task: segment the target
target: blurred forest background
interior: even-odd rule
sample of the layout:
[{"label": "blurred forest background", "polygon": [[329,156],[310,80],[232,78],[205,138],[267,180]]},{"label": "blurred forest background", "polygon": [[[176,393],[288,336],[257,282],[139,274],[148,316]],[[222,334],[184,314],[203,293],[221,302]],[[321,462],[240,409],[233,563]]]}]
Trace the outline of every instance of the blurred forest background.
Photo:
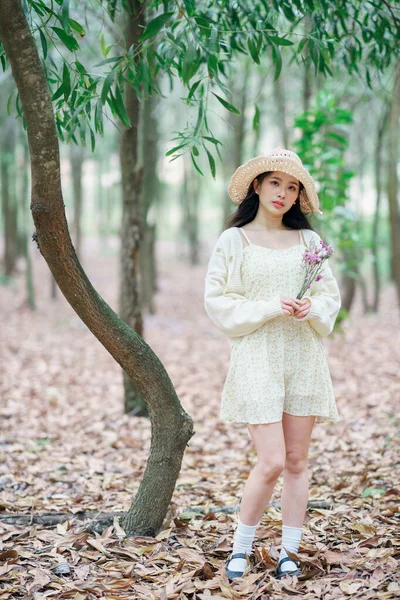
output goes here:
[{"label": "blurred forest background", "polygon": [[[306,575],[299,588],[310,598],[333,598],[357,592],[369,598],[397,596],[394,518],[398,487],[393,471],[398,420],[395,407],[399,397],[400,210],[399,205],[400,9],[397,2],[305,0],[238,2],[43,1],[5,2],[0,9],[0,317],[3,438],[1,442],[0,501],[4,552],[10,552],[0,573],[10,598],[40,591],[79,598],[115,592],[115,597],[168,597],[230,597],[217,572],[230,545],[231,513],[255,456],[243,427],[218,422],[219,399],[229,360],[229,344],[203,312],[203,282],[211,249],[235,206],[226,192],[231,175],[239,165],[278,146],[296,151],[319,185],[321,214],[310,217],[314,229],[336,249],[331,263],[341,289],[342,307],[334,333],[325,342],[342,421],[332,427],[316,428],[310,453],[311,498],[318,501],[311,512],[304,544]],[[276,558],[280,518],[273,501],[266,511],[260,538],[266,546],[257,556],[260,564],[249,584],[255,598],[276,590],[285,598],[281,582],[259,579]],[[91,517],[101,511],[108,514],[100,543],[93,531],[74,529],[67,512]],[[15,546],[12,539],[33,528],[22,516],[47,512],[54,514],[49,524],[39,520],[35,551],[27,538]],[[40,61],[22,62],[32,48],[19,53],[21,14],[32,35]],[[52,568],[56,550],[76,570],[68,586]],[[52,109],[59,143],[62,194],[57,191],[57,148],[51,132]],[[127,541],[114,515],[125,510],[124,531],[151,537]],[[132,574],[132,561],[147,570],[147,578]],[[23,582],[23,567],[28,555],[35,565]],[[115,551],[117,559],[104,571],[101,560]],[[116,550],[123,539],[129,546],[130,560]],[[172,454],[177,457],[165,468],[158,459]],[[151,511],[138,488],[149,491]],[[63,201],[72,243],[63,224]],[[111,309],[134,331],[127,331]],[[40,84],[40,64],[47,84]]]}]

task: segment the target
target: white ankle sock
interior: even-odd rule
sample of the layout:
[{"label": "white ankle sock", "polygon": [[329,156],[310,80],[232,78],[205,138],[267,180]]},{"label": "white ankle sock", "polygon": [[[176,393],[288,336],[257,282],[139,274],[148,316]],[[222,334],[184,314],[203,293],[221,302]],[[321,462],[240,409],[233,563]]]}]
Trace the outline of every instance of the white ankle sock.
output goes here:
[{"label": "white ankle sock", "polygon": [[[291,527],[282,525],[282,548],[280,552],[279,561],[283,558],[289,556],[285,550],[285,548],[292,552],[297,554],[302,535],[302,528]],[[291,571],[297,569],[296,564],[291,560],[283,563],[281,567],[281,571]]]},{"label": "white ankle sock", "polygon": [[[251,525],[247,525],[241,522],[240,518],[238,518],[238,524],[235,532],[233,546],[232,554],[240,552],[246,552],[249,556],[252,551],[252,545],[257,527],[259,523],[253,526]],[[232,571],[239,571],[244,572],[247,566],[247,561],[243,558],[234,558],[228,564],[228,568]]]}]

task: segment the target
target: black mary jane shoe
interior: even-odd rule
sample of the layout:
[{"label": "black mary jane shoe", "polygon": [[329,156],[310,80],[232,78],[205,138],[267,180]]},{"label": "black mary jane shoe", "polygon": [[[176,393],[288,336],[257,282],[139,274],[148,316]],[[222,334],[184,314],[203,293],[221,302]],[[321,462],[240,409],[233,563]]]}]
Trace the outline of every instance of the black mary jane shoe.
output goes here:
[{"label": "black mary jane shoe", "polygon": [[[290,559],[289,557],[283,557],[278,563],[277,568],[274,575],[276,579],[280,579],[286,575],[295,576],[293,575],[298,576],[302,574],[302,572],[300,568],[300,564],[298,561]],[[295,563],[297,567],[297,569],[290,571],[285,571],[281,569],[282,564],[287,561],[291,561]]]},{"label": "black mary jane shoe", "polygon": [[225,564],[225,571],[227,576],[229,580],[231,580],[238,577],[242,577],[247,570],[249,566],[248,564],[245,570],[246,571],[233,571],[228,568],[228,565],[231,560],[235,558],[242,558],[246,559],[246,553],[235,553],[230,556],[227,560]]}]

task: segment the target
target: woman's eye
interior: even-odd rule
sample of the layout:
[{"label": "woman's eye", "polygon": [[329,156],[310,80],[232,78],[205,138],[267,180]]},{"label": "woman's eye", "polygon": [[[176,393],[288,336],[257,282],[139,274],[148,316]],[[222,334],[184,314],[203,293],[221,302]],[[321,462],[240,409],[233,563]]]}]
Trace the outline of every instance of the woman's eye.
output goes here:
[{"label": "woman's eye", "polygon": [[273,181],[272,182],[273,184],[277,184],[279,182]]}]

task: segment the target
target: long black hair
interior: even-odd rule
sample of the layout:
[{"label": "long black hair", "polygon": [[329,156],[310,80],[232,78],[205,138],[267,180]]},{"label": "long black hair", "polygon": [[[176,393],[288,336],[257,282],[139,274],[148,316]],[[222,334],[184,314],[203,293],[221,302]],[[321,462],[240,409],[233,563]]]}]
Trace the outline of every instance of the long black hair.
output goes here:
[{"label": "long black hair", "polygon": [[[225,220],[225,229],[233,227],[240,227],[254,220],[258,211],[259,205],[259,196],[255,191],[253,185],[254,179],[249,186],[246,196],[239,205],[236,211]],[[299,194],[296,200],[289,210],[282,216],[282,224],[291,229],[307,229],[314,230],[306,214],[300,208],[300,202],[299,197],[300,193],[304,188],[303,184],[299,181]],[[265,178],[273,173],[273,171],[268,171],[260,174],[255,178],[260,185]]]}]

